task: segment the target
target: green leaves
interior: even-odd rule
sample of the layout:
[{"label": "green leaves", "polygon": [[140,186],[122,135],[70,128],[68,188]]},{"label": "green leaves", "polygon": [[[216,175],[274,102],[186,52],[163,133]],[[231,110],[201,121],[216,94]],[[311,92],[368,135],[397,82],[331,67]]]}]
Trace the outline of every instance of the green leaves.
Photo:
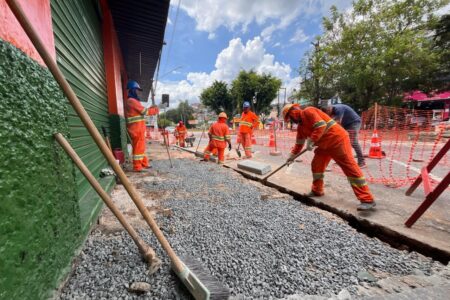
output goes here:
[{"label": "green leaves", "polygon": [[366,109],[375,101],[389,105],[395,104],[405,91],[419,88],[427,90],[437,87],[431,79],[438,73],[444,52],[441,47],[435,47],[432,37],[434,28],[437,24],[436,17],[431,14],[449,1],[428,0],[401,0],[395,1],[373,0],[359,0],[354,2],[352,11],[344,14],[338,13],[334,6],[331,10],[331,17],[323,20],[324,33],[317,39],[314,49],[305,56],[300,74],[303,79],[300,93],[316,103],[321,98],[325,100],[337,92],[345,102],[359,108]]},{"label": "green leaves", "polygon": [[[270,112],[270,103],[276,98],[278,90],[281,86],[281,80],[269,74],[264,74],[260,75],[252,70],[250,71],[241,71],[231,85],[231,89],[224,81],[216,81],[209,87],[203,91],[200,98],[203,104],[217,113],[225,111],[229,117],[241,113],[242,104],[246,101],[250,102],[254,111],[257,114]],[[252,100],[255,96],[256,103]]]}]

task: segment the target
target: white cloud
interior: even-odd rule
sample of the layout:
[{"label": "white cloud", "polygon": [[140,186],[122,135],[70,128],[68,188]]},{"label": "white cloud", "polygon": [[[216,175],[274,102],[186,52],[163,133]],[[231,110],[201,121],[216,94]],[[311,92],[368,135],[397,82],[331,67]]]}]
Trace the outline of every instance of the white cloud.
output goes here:
[{"label": "white cloud", "polygon": [[211,33],[208,34],[208,39],[211,40],[215,39],[216,38],[216,34],[211,32]]},{"label": "white cloud", "polygon": [[215,64],[215,68],[211,73],[199,72],[192,72],[188,73],[186,79],[178,82],[163,82],[158,84],[157,93],[160,100],[160,94],[166,93],[170,94],[172,107],[175,107],[180,100],[188,100],[192,102],[198,102],[202,90],[212,84],[213,80],[222,80],[230,83],[237,75],[242,70],[254,70],[259,73],[269,73],[281,79],[283,83],[288,89],[288,95],[295,85],[295,79],[291,78],[292,69],[290,65],[276,61],[274,55],[266,52],[263,42],[260,37],[256,37],[248,41],[244,44],[240,38],[236,38],[229,41],[229,45],[218,54]]},{"label": "white cloud", "polygon": [[[235,0],[183,0],[180,7],[191,17],[196,21],[196,28],[200,31],[213,32],[222,25],[231,30],[240,27],[244,32],[248,25],[254,22],[260,25],[264,24],[269,20],[276,20],[275,24],[270,30],[275,30],[284,28],[292,22],[296,17],[301,15],[304,17],[316,14],[327,14],[331,5],[335,5],[340,9],[346,8],[351,4],[351,0],[280,0],[276,1],[272,0],[243,0],[239,1]],[[264,38],[270,38],[270,34],[266,31]]]},{"label": "white cloud", "polygon": [[167,21],[168,26],[169,25],[172,25],[173,24],[170,18],[168,16]]},{"label": "white cloud", "polygon": [[302,43],[308,40],[310,37],[305,34],[303,30],[304,29],[298,28],[291,39],[290,40],[291,43]]}]

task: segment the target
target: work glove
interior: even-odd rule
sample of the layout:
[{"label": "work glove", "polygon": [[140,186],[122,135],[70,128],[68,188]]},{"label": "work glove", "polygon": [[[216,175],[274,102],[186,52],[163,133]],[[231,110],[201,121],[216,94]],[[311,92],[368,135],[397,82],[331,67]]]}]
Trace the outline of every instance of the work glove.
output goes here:
[{"label": "work glove", "polygon": [[312,140],[308,138],[306,142],[306,148],[308,151],[312,151],[314,149],[315,145],[313,141]]},{"label": "work glove", "polygon": [[295,158],[296,158],[297,154],[294,154],[292,152],[286,162],[288,166],[293,162],[294,162]]}]

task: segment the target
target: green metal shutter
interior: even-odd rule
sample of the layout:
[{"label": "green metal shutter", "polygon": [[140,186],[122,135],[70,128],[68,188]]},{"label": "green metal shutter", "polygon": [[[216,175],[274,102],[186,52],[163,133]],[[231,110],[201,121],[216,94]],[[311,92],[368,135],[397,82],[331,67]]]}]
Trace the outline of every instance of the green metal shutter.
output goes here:
[{"label": "green metal shutter", "polygon": [[[106,84],[102,40],[101,23],[97,11],[96,1],[86,0],[69,1],[65,0],[51,0],[53,26],[58,64],[67,79],[98,129],[102,126],[109,127],[108,107],[106,89]],[[98,177],[101,169],[107,167],[107,163],[100,151],[77,115],[72,109],[68,119],[70,130],[70,143],[94,176]],[[82,227],[88,231],[92,221],[96,216],[101,206],[100,200],[83,175],[76,168],[76,174]],[[102,185],[109,187],[113,184],[109,177],[107,180],[103,180]]]}]

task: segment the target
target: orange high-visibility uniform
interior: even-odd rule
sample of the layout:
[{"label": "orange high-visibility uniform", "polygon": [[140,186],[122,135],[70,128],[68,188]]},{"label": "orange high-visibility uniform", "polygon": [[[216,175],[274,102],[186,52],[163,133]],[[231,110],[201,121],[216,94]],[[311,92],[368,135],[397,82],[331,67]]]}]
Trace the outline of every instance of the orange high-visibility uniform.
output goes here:
[{"label": "orange high-visibility uniform", "polygon": [[227,145],[227,142],[230,142],[231,137],[228,126],[226,123],[226,119],[219,118],[219,120],[212,125],[209,130],[210,141],[208,145],[204,151],[204,159],[209,160],[211,154],[216,148],[218,153],[218,163],[223,165],[225,160],[224,155],[225,149]]},{"label": "orange high-visibility uniform", "polygon": [[174,134],[178,141],[180,147],[185,147],[185,138],[187,133],[187,129],[185,125],[177,125],[175,129],[175,130]]},{"label": "orange high-visibility uniform", "polygon": [[342,168],[357,198],[362,202],[373,202],[373,197],[370,191],[363,174],[352,156],[352,148],[348,134],[344,129],[325,113],[318,109],[313,107],[309,107],[303,110],[293,110],[289,113],[291,116],[297,114],[301,120],[297,128],[297,132],[296,143],[292,150],[292,154],[298,154],[301,150],[305,142],[306,138],[310,138],[317,147],[314,152],[315,154],[311,164],[313,179],[312,192],[317,195],[324,195],[323,180],[325,170],[331,159],[335,160],[338,165]]},{"label": "orange high-visibility uniform", "polygon": [[239,126],[239,133],[241,140],[241,144],[243,145],[245,152],[245,154],[247,158],[251,158],[252,156],[252,146],[251,137],[253,132],[253,128],[257,128],[257,127],[259,123],[259,119],[257,115],[251,111],[247,111],[249,112],[243,112],[241,118],[241,120]]},{"label": "orange high-visibility uniform", "polygon": [[146,144],[145,143],[145,136],[146,128],[144,115],[156,115],[159,111],[157,107],[146,108],[136,99],[129,97],[126,102],[126,108],[127,128],[130,136],[132,140],[133,156],[133,168],[135,171],[139,171],[145,168],[149,167],[148,159],[145,153]]}]

